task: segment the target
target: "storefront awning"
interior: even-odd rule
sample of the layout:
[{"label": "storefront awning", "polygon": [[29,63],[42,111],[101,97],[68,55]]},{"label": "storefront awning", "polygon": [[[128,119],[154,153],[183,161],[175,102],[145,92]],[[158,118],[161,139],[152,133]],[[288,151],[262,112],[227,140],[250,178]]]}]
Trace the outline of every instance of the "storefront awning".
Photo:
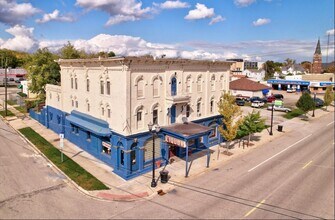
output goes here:
[{"label": "storefront awning", "polygon": [[188,140],[191,139],[195,138],[200,137],[209,133],[212,129],[213,128],[208,127],[198,124],[190,122],[186,123],[175,123],[171,125],[162,127],[162,131],[165,131],[165,133],[175,134],[173,135],[182,139]]},{"label": "storefront awning", "polygon": [[107,122],[100,119],[95,118],[89,115],[76,111],[72,111],[70,115],[65,118],[71,123],[75,125],[100,136],[110,136],[111,132],[109,126]]}]

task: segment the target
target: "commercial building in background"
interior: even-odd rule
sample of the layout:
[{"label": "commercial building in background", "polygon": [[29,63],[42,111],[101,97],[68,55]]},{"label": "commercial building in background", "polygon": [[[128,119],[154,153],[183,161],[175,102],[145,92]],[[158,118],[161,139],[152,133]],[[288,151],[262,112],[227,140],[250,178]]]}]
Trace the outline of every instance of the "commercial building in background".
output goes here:
[{"label": "commercial building in background", "polygon": [[126,179],[137,176],[152,169],[153,153],[152,135],[148,130],[148,123],[160,124],[161,128],[155,143],[155,157],[156,167],[167,163],[172,156],[184,157],[193,151],[205,150],[209,152],[209,147],[217,144],[224,140],[219,134],[217,127],[221,124],[221,118],[217,110],[217,104],[222,93],[229,90],[229,75],[232,62],[216,61],[202,61],[182,59],[155,59],[151,57],[123,57],[119,58],[58,60],[61,70],[61,86],[51,85],[46,85],[46,105],[39,114],[30,110],[30,115],[55,132],[64,134],[67,139],[112,167],[115,173]]}]

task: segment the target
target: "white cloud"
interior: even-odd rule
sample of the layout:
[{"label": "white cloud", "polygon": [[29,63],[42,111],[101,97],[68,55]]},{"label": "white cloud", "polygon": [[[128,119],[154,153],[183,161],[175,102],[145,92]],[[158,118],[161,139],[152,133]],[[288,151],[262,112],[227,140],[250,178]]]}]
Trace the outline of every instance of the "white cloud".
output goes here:
[{"label": "white cloud", "polygon": [[46,23],[52,21],[69,22],[73,22],[74,20],[74,18],[72,16],[68,15],[60,15],[59,9],[58,11],[57,9],[52,12],[53,13],[45,14],[44,14],[42,19],[36,19],[36,22],[39,23]]},{"label": "white cloud", "polygon": [[138,2],[137,0],[126,0],[128,1],[122,0],[77,0],[75,4],[79,6],[91,10],[99,10],[108,13],[110,17],[106,25],[113,25],[124,22],[130,21],[134,21],[149,17],[153,9],[149,7],[142,8],[142,2]]},{"label": "white cloud", "polygon": [[212,18],[209,24],[210,25],[212,25],[216,23],[225,21],[227,19],[224,18],[220,15],[217,16]]},{"label": "white cloud", "polygon": [[187,14],[184,18],[188,20],[196,20],[200,19],[211,18],[215,15],[214,10],[213,8],[208,8],[203,4],[197,3],[196,5],[196,9],[192,10],[189,11],[188,16]]},{"label": "white cloud", "polygon": [[327,31],[326,34],[327,35],[335,35],[335,29],[331,29]]},{"label": "white cloud", "polygon": [[240,7],[246,7],[254,3],[255,2],[257,1],[255,0],[234,0],[235,5],[239,6]]},{"label": "white cloud", "polygon": [[175,9],[184,8],[188,8],[191,6],[186,2],[182,2],[178,0],[174,1],[167,1],[163,3],[157,5],[161,8],[164,9]]},{"label": "white cloud", "polygon": [[34,28],[28,28],[23,25],[15,25],[15,26],[5,30],[7,32],[15,37],[9,39],[0,41],[0,48],[4,49],[4,48],[12,50],[22,51],[27,52],[31,52],[37,49],[38,45],[38,42],[34,39],[33,34],[33,32]]},{"label": "white cloud", "polygon": [[261,26],[267,24],[271,22],[271,20],[266,18],[260,18],[255,21],[253,21],[253,25],[256,26]]},{"label": "white cloud", "polygon": [[15,0],[0,0],[0,22],[6,24],[10,25],[14,25],[20,23],[26,19],[40,12],[40,10],[36,8],[35,8],[29,3],[18,3],[17,4]]}]

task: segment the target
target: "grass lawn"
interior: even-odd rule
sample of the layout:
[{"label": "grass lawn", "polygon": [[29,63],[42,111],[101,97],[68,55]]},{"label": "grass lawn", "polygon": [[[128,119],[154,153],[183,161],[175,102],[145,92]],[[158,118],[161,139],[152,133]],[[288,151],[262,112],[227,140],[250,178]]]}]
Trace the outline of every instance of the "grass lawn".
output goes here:
[{"label": "grass lawn", "polygon": [[110,189],[84,169],[70,158],[64,154],[63,163],[61,163],[61,152],[31,128],[27,127],[18,130],[26,137],[46,156],[61,170],[69,177],[81,187],[86,190],[99,190]]},{"label": "grass lawn", "polygon": [[18,107],[13,107],[22,113],[27,113],[26,108],[25,107],[17,106]]},{"label": "grass lawn", "polygon": [[287,119],[291,119],[299,116],[304,114],[305,113],[301,110],[297,108],[298,109],[294,109],[290,112],[289,112],[284,115],[282,116]]},{"label": "grass lawn", "polygon": [[[15,114],[14,114],[9,110],[7,108],[7,116],[15,116]],[[0,115],[3,117],[5,117],[5,111],[0,111]]]}]

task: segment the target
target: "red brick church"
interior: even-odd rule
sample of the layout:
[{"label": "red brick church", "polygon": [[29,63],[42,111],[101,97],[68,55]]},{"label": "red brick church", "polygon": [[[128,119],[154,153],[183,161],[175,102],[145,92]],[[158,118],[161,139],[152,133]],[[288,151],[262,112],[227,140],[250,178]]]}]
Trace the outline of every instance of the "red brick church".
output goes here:
[{"label": "red brick church", "polygon": [[322,56],[320,43],[320,39],[318,39],[318,40],[315,52],[313,57],[312,72],[312,73],[316,73],[318,74],[322,73]]}]

